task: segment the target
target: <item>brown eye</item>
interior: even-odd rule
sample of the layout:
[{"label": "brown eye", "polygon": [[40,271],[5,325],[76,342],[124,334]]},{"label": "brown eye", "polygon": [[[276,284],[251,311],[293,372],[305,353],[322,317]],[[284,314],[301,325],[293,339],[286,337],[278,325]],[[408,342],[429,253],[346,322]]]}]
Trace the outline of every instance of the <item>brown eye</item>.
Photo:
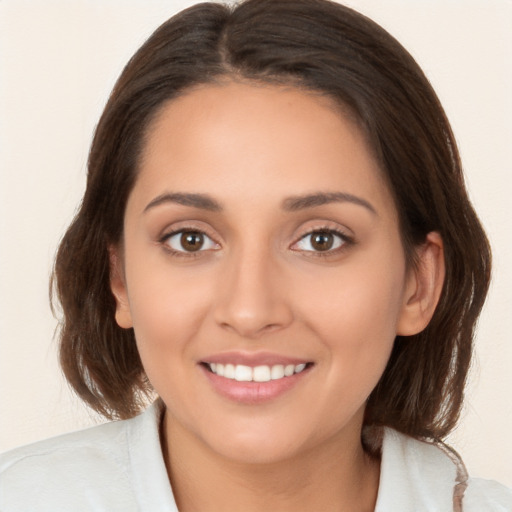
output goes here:
[{"label": "brown eye", "polygon": [[316,230],[305,235],[292,247],[294,250],[298,250],[306,252],[326,252],[335,250],[350,242],[349,238],[341,233],[333,230]]},{"label": "brown eye", "polygon": [[311,245],[315,250],[320,251],[325,251],[329,250],[333,247],[334,243],[334,235],[329,232],[317,232],[311,234]]},{"label": "brown eye", "polygon": [[174,233],[163,238],[162,242],[169,246],[173,251],[181,253],[192,253],[201,251],[218,249],[219,247],[210,237],[201,231],[189,230],[183,230]]},{"label": "brown eye", "polygon": [[192,252],[197,251],[201,249],[204,243],[204,234],[197,232],[183,232],[181,235],[180,242],[183,249],[188,252]]}]

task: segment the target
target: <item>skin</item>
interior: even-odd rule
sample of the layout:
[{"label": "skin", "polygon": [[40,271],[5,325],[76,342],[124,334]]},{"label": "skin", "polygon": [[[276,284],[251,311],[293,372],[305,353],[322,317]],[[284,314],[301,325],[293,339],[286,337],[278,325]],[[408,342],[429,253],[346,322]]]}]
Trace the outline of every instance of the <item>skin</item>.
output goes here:
[{"label": "skin", "polygon": [[[373,510],[378,490],[379,462],[365,455],[360,439],[365,402],[385,369],[396,334],[414,334],[427,326],[438,299],[444,275],[441,239],[433,232],[418,250],[419,264],[413,270],[407,267],[392,196],[359,128],[326,98],[294,88],[230,82],[199,87],[164,106],[149,131],[138,178],[126,206],[123,248],[112,248],[112,289],[117,300],[116,320],[122,328],[134,328],[140,355],[150,381],[167,406],[162,431],[164,455],[179,510]],[[307,360],[313,364],[293,388],[271,400],[256,404],[239,403],[220,395],[211,385],[200,362],[227,350],[250,354],[266,352]],[[316,193],[349,195],[367,203],[339,200],[290,208],[291,199]],[[179,203],[163,196],[178,193],[204,194],[217,203],[217,211]],[[165,237],[180,230],[204,232],[207,240],[199,251],[185,252],[178,236]],[[311,245],[311,231],[334,230],[342,235],[332,235],[335,249],[320,252]]]}]

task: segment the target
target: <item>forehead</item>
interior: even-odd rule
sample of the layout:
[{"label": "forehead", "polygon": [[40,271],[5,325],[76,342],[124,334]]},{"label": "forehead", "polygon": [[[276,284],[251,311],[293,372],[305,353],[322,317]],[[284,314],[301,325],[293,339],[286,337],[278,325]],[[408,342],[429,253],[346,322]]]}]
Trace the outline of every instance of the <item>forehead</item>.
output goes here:
[{"label": "forehead", "polygon": [[369,195],[382,206],[392,201],[377,164],[358,125],[331,98],[292,87],[229,82],[224,84],[206,85],[194,89],[164,105],[149,128],[139,170],[139,175],[134,192],[147,197],[167,191],[182,191],[215,194],[226,200],[243,197],[250,202],[258,197],[279,200],[285,195],[292,196],[314,191],[341,191],[348,194]]}]

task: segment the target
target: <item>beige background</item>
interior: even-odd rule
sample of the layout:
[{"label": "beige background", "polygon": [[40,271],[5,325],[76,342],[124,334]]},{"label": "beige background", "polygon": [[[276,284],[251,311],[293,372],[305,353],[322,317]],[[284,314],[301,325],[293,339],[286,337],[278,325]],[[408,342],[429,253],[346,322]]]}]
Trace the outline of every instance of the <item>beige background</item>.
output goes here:
[{"label": "beige background", "polygon": [[[48,279],[56,247],[83,192],[87,153],[93,129],[115,80],[128,58],[161,22],[193,1],[121,0],[0,0],[0,406],[0,451],[98,422],[70,393],[58,370],[53,332],[56,325],[48,306]],[[471,196],[489,233],[496,257],[492,290],[479,326],[476,358],[461,426],[450,440],[463,455],[471,474],[497,479],[512,487],[512,371],[512,238],[510,229],[512,181],[512,1],[506,0],[347,0],[347,3],[381,23],[409,49],[427,73],[442,100],[459,141]]]}]

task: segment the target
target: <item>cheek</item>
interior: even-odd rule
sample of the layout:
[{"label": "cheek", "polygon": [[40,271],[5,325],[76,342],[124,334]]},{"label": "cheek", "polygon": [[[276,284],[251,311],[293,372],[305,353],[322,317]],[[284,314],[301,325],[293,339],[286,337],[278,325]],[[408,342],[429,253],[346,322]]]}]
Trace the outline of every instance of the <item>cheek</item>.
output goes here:
[{"label": "cheek", "polygon": [[130,284],[128,295],[136,340],[143,364],[149,374],[153,366],[158,367],[165,358],[168,364],[178,360],[172,357],[166,359],[166,354],[173,355],[186,352],[199,329],[208,308],[211,285],[202,277],[174,269],[165,263],[165,258],[156,258],[155,262],[146,260],[144,265],[133,265],[132,269],[127,268],[127,279]]},{"label": "cheek", "polygon": [[343,380],[362,384],[361,393],[369,394],[384,370],[390,355],[396,335],[398,321],[402,312],[405,271],[405,264],[400,253],[385,259],[378,258],[374,261],[361,260],[359,264],[341,266],[329,274],[329,279],[311,279],[295,294],[307,299],[307,307],[302,310],[302,315],[311,330],[315,331],[330,353],[332,360],[332,380]]},{"label": "cheek", "polygon": [[341,334],[350,330],[350,339],[363,338],[359,341],[367,340],[367,333],[375,332],[394,336],[403,305],[405,281],[405,266],[402,255],[398,254],[394,262],[391,254],[388,258],[361,258],[353,264],[341,265],[337,268],[317,271],[308,275],[297,293],[308,299],[303,301],[307,306],[302,312],[312,318],[321,318],[324,325],[334,324],[338,326],[330,330]]}]

